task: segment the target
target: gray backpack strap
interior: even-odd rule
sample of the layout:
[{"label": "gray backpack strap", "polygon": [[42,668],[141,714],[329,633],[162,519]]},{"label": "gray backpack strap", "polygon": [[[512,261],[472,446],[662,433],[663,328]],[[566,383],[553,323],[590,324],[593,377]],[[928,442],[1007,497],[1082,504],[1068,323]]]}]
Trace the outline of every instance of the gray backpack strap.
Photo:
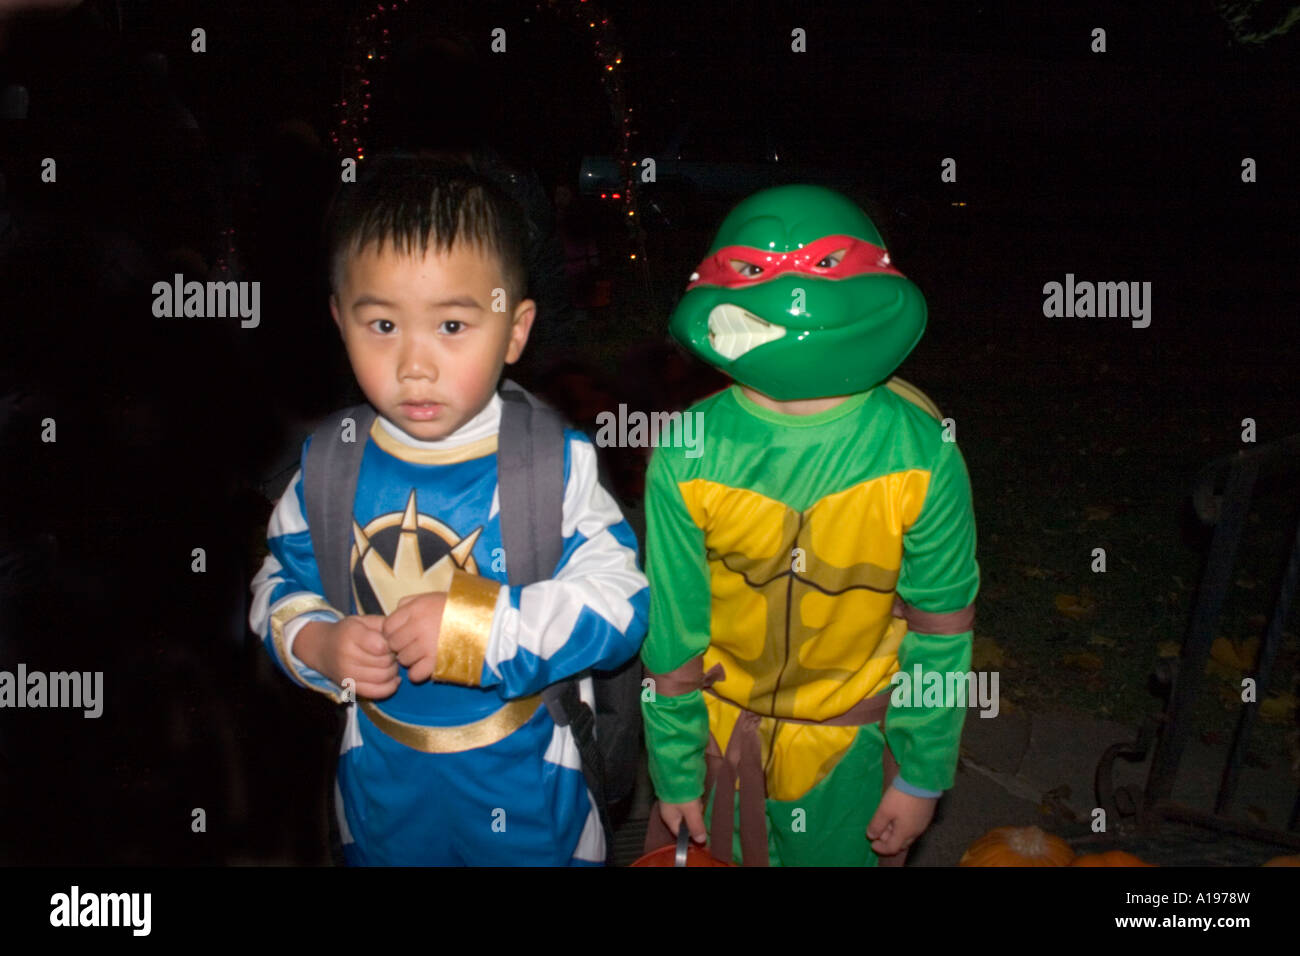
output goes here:
[{"label": "gray backpack strap", "polygon": [[[500,520],[508,580],[513,587],[551,578],[563,552],[562,518],[564,491],[564,421],[560,414],[512,381],[503,380],[500,391],[503,405],[497,452]],[[541,693],[548,712],[558,726],[569,726],[579,750],[584,777],[594,799],[606,840],[607,863],[613,859],[613,833],[605,790],[604,758],[595,738],[595,714],[580,698],[575,678],[547,686]]]},{"label": "gray backpack strap", "polygon": [[[564,453],[563,420],[558,413],[511,380],[502,380],[500,391],[503,404],[498,443],[498,489],[501,534],[506,558],[507,577],[511,586],[524,586],[551,577],[563,551],[562,518],[564,486],[563,457]],[[563,682],[544,689],[543,698],[553,718],[559,726],[568,726],[569,715],[560,697],[567,695]]]},{"label": "gray backpack strap", "polygon": [[562,516],[564,489],[564,422],[558,413],[512,381],[504,380],[500,392],[503,402],[498,448],[498,468],[500,523],[510,585],[521,586],[550,578],[563,553]]},{"label": "gray backpack strap", "polygon": [[[351,614],[350,548],[352,536],[353,508],[361,461],[375,413],[370,404],[361,404],[331,414],[316,428],[308,449],[303,478],[309,532],[326,600],[343,615]],[[342,426],[347,418],[356,423],[351,433],[352,441],[345,441]]]}]

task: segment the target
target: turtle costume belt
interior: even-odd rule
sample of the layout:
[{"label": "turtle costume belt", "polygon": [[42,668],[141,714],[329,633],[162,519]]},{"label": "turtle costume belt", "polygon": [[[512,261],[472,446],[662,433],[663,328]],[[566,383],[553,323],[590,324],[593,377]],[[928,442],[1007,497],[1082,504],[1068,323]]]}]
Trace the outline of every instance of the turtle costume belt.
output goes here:
[{"label": "turtle costume belt", "polygon": [[[706,763],[705,795],[714,793],[710,829],[710,853],[722,862],[731,862],[733,843],[733,802],[722,797],[735,792],[739,780],[740,844],[745,866],[769,866],[766,820],[767,783],[762,763],[759,726],[763,716],[717,694],[711,686],[726,677],[721,663],[704,672],[702,655],[665,674],[646,674],[655,680],[656,693],[675,697],[697,688],[742,711],[723,753],[711,731],[705,753]],[[887,691],[864,699],[841,715],[820,721],[775,717],[783,723],[835,726],[855,726],[880,723],[882,732],[891,694]],[[644,851],[671,844],[673,840],[657,811],[652,811]],[[886,738],[883,753],[883,789],[887,790],[900,770]],[[896,855],[878,857],[880,866],[904,866],[907,850]]]},{"label": "turtle costume belt", "polygon": [[[705,674],[701,654],[669,673],[645,675],[654,679],[657,692],[672,697],[699,689],[741,711],[724,753],[711,731],[705,753],[706,761],[705,795],[714,794],[710,834],[711,853],[717,859],[730,863],[732,855],[733,817],[731,801],[718,799],[718,795],[734,792],[739,780],[740,842],[744,865],[767,866],[769,859],[766,831],[766,778],[762,764],[759,724],[766,715],[753,712],[711,690],[712,685],[726,677],[722,664],[716,664]],[[790,718],[772,718],[784,723],[831,726],[858,726],[879,723],[884,741],[882,757],[882,795],[899,773],[899,766],[884,732],[891,691],[885,691],[862,700],[842,715],[819,721]],[[974,605],[953,612],[933,613],[914,608],[895,595],[893,615],[907,620],[910,631],[939,634],[960,633],[974,626]],[[675,841],[657,812],[652,812],[645,844],[646,853]],[[908,850],[889,856],[878,855],[879,866],[904,866]]]}]

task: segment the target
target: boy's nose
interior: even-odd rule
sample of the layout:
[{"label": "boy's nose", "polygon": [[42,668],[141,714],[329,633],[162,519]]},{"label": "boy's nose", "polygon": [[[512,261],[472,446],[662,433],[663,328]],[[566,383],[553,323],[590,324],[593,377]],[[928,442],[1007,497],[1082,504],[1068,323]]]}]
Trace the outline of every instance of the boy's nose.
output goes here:
[{"label": "boy's nose", "polygon": [[402,349],[399,355],[398,366],[397,370],[399,379],[423,378],[436,381],[437,375],[437,366],[432,349],[416,343],[411,343]]}]

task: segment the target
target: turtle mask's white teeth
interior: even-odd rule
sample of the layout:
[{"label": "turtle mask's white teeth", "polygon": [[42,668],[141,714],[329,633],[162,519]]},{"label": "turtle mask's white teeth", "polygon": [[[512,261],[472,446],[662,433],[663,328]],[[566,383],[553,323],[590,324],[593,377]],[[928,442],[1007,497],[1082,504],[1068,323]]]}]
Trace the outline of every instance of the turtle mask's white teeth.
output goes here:
[{"label": "turtle mask's white teeth", "polygon": [[714,350],[729,360],[733,360],[761,345],[782,337],[786,331],[785,327],[772,324],[733,304],[720,304],[710,312],[708,324],[710,343]]}]

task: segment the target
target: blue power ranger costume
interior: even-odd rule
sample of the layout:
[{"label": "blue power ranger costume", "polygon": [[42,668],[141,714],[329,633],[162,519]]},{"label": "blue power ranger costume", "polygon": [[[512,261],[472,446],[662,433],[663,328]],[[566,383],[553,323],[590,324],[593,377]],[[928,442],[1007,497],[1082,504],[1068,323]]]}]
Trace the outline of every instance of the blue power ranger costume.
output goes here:
[{"label": "blue power ranger costume", "polygon": [[[347,691],[294,656],[293,641],[308,620],[338,621],[345,613],[326,602],[308,525],[301,466],[279,501],[268,525],[268,554],[252,585],[251,627],[289,679],[348,705],[334,800],[345,858],[351,865],[597,865],[606,858],[605,838],[571,729],[556,724],[539,696],[544,687],[591,668],[611,670],[634,656],[646,631],[649,587],[638,565],[635,536],[597,477],[595,449],[580,431],[565,429],[562,556],[551,578],[523,587],[508,585],[502,540],[496,452],[503,400],[496,395],[481,413],[445,440],[417,441],[380,416],[367,434],[353,507],[352,614],[389,614],[406,594],[447,592],[433,680],[414,684],[405,673],[396,694],[382,701],[352,701]],[[591,679],[578,683],[582,699],[594,707]]]}]

